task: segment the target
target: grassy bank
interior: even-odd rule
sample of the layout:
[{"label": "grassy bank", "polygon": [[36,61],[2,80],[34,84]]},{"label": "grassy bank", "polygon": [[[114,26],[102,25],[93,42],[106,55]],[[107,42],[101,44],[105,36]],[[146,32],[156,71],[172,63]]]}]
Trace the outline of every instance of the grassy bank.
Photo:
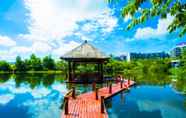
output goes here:
[{"label": "grassy bank", "polygon": [[23,74],[30,73],[28,74],[35,73],[42,73],[46,74],[44,73],[49,74],[57,74],[64,73],[62,74],[66,73],[64,71],[56,70],[49,70],[45,71],[15,71],[17,72],[13,71],[0,71],[0,74],[18,74],[25,73]]}]

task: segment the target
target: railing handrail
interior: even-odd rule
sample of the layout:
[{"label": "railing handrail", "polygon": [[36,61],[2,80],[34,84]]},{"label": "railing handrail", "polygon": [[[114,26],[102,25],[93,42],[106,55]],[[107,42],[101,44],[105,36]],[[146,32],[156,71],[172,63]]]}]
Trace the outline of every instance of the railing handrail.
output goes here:
[{"label": "railing handrail", "polygon": [[61,106],[61,109],[63,109],[66,115],[67,113],[68,115],[68,108],[65,107],[68,107],[67,103],[68,105],[67,101],[68,103],[67,99],[72,96],[73,90],[74,89],[70,89],[64,96],[63,102]]},{"label": "railing handrail", "polygon": [[65,95],[65,97],[69,97],[72,96],[73,90],[74,89],[70,89]]},{"label": "railing handrail", "polygon": [[63,105],[62,103],[61,108],[65,110],[65,114],[68,114],[68,101],[71,96],[74,100],[76,98],[75,91],[75,87],[74,87],[68,91],[65,95],[63,101]]}]

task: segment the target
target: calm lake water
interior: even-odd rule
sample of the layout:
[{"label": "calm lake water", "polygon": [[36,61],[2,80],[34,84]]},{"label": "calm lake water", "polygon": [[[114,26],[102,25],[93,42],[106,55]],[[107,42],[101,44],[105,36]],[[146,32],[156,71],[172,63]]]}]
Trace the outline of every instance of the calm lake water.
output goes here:
[{"label": "calm lake water", "polygon": [[[26,75],[0,75],[0,118],[56,118],[60,118],[61,114],[61,110],[60,107],[65,93],[74,85],[65,83],[62,75],[48,75],[38,74],[36,75],[28,74]],[[186,107],[185,105],[186,97],[175,90],[172,86],[168,84],[164,85],[147,85],[149,84],[143,85],[143,84],[131,88],[130,91],[124,92],[113,97],[113,98],[106,101],[107,110],[110,118],[156,118],[186,118]],[[91,90],[91,85],[82,85],[78,84],[76,86],[78,93],[87,92]]]}]

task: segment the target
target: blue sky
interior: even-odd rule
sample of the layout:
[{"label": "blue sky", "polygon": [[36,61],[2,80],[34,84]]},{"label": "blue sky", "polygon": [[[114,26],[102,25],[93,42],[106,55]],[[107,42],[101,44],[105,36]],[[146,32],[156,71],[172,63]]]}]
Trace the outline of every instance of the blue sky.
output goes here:
[{"label": "blue sky", "polygon": [[125,29],[131,18],[130,16],[122,18],[120,13],[122,6],[126,4],[126,0],[121,0],[117,3],[111,4],[106,3],[105,0],[36,0],[0,0],[0,60],[14,61],[17,55],[18,55],[24,58],[28,58],[30,54],[35,53],[37,56],[42,57],[46,55],[51,55],[57,59],[62,55],[77,46],[81,44],[84,40],[88,40],[92,44],[107,54],[112,54],[117,55],[124,54],[128,52],[149,52],[170,51],[177,43],[186,41],[186,37],[179,38],[177,32],[169,34],[166,29],[168,25],[169,25],[173,18],[172,16],[168,16],[167,19],[159,19],[156,17],[148,21],[141,25],[137,26],[131,30],[127,31]]}]

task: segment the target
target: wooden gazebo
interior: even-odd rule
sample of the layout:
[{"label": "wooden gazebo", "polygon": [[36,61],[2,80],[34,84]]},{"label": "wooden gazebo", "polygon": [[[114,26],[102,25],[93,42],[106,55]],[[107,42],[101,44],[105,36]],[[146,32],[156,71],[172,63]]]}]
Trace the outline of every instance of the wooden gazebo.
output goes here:
[{"label": "wooden gazebo", "polygon": [[[67,53],[60,58],[67,61],[68,61],[68,82],[103,82],[104,77],[103,72],[103,64],[106,63],[109,58],[104,54],[97,49],[86,41],[84,43]],[[96,74],[86,73],[82,73],[82,75],[85,75],[77,79],[76,72],[76,67],[80,64],[96,64],[97,68],[97,72]],[[96,75],[96,79],[92,80],[91,81],[90,75]],[[88,76],[85,76],[86,75]]]}]

